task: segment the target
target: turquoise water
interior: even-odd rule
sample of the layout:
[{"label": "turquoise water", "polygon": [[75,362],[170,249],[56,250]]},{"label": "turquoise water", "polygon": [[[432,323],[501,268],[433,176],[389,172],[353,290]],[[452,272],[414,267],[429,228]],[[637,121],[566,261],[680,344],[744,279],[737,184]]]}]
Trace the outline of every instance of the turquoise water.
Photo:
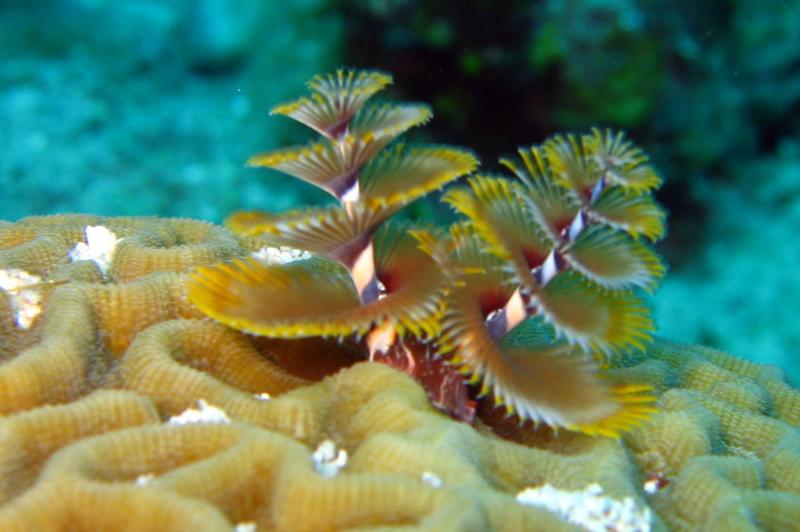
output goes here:
[{"label": "turquoise water", "polygon": [[672,268],[653,302],[661,336],[715,346],[744,357],[781,366],[795,383],[800,382],[800,327],[796,324],[800,298],[800,136],[800,8],[796,2],[730,1],[688,2],[605,1],[475,2],[468,9],[460,2],[410,0],[245,2],[240,0],[156,1],[66,0],[6,1],[0,4],[0,186],[0,218],[13,220],[30,214],[80,212],[116,215],[188,216],[219,222],[235,209],[282,209],[326,200],[315,190],[264,170],[245,168],[243,163],[252,152],[306,141],[306,132],[283,118],[267,116],[269,107],[296,96],[310,75],[344,65],[378,68],[395,74],[393,96],[432,103],[435,120],[413,138],[469,146],[482,158],[485,170],[498,171],[497,157],[559,131],[583,130],[594,125],[622,128],[652,155],[667,184],[658,196],[670,211],[670,234],[661,247]]}]

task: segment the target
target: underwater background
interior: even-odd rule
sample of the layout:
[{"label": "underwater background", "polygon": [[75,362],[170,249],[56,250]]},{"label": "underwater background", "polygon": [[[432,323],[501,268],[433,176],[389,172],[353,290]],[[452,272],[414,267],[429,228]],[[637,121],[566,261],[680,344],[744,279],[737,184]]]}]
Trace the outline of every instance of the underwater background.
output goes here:
[{"label": "underwater background", "polygon": [[[780,366],[795,385],[800,383],[800,238],[800,31],[800,2],[787,0],[673,1],[622,0],[476,1],[440,0],[130,0],[0,0],[0,219],[15,220],[28,215],[69,212],[194,217],[219,223],[232,211],[242,209],[282,210],[301,204],[327,201],[319,191],[266,170],[243,167],[250,154],[308,140],[305,130],[286,119],[266,117],[271,107],[296,95],[311,75],[345,65],[392,72],[397,86],[389,96],[432,103],[435,120],[410,138],[470,147],[482,159],[484,171],[501,171],[496,158],[561,131],[584,131],[593,126],[621,128],[652,157],[666,184],[657,197],[670,211],[668,238],[659,245],[671,268],[653,300],[659,335],[678,341],[704,343],[756,361]],[[443,220],[446,214],[433,201],[409,207],[408,216]]]}]

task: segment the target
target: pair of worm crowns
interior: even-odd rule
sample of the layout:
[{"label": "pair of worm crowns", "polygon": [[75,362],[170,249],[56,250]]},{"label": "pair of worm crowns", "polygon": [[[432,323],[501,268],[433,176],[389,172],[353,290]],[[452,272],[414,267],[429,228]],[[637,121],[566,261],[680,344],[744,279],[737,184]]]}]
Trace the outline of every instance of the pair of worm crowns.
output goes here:
[{"label": "pair of worm crowns", "polygon": [[[261,239],[267,252],[196,270],[190,277],[189,295],[194,304],[214,320],[250,334],[281,338],[333,337],[356,344],[367,359],[387,363],[411,374],[425,386],[433,404],[459,420],[472,421],[478,397],[492,395],[496,406],[521,420],[589,434],[616,437],[644,420],[655,408],[650,387],[613,379],[607,368],[613,358],[626,351],[644,349],[654,328],[640,292],[653,290],[665,268],[650,244],[664,235],[666,217],[651,195],[661,182],[643,154],[619,133],[595,130],[583,135],[554,136],[541,145],[518,149],[518,156],[499,161],[514,176],[474,174],[478,162],[471,152],[447,146],[392,143],[400,134],[431,119],[429,106],[413,103],[370,102],[371,97],[391,83],[391,76],[376,71],[340,70],[332,74],[316,76],[308,84],[310,95],[272,109],[315,130],[321,137],[308,145],[254,155],[248,165],[275,169],[321,188],[338,200],[332,205],[282,213],[239,212],[226,222],[235,233]],[[388,220],[403,206],[469,173],[465,184],[447,191],[442,199],[463,217],[446,230]]]}]

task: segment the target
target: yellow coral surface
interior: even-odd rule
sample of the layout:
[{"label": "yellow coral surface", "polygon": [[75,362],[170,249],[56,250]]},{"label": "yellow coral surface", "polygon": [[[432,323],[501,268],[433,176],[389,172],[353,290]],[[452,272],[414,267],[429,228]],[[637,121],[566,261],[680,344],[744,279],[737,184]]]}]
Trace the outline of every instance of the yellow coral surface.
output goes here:
[{"label": "yellow coral surface", "polygon": [[[431,530],[579,530],[544,508],[521,504],[515,497],[522,489],[548,484],[560,490],[579,491],[596,482],[612,500],[631,499],[638,509],[652,508],[654,530],[793,530],[800,521],[800,393],[784,384],[777,369],[755,365],[711,349],[657,340],[647,353],[621,361],[616,372],[653,384],[659,396],[659,413],[619,441],[517,425],[484,403],[476,428],[452,420],[431,406],[423,389],[409,377],[382,364],[355,361],[349,346],[317,340],[273,341],[246,336],[204,318],[186,299],[186,272],[194,267],[257,252],[257,241],[233,237],[226,229],[196,221],[71,215],[0,222],[0,271],[27,273],[42,280],[27,289],[41,292],[41,309],[29,327],[18,319],[21,289],[0,290],[0,531],[159,530],[328,530],[385,528]],[[106,227],[118,239],[106,263],[73,252],[87,237],[86,227]],[[216,422],[186,422],[187,409],[216,411]],[[322,468],[318,455],[323,443],[340,451],[337,459]]]}]

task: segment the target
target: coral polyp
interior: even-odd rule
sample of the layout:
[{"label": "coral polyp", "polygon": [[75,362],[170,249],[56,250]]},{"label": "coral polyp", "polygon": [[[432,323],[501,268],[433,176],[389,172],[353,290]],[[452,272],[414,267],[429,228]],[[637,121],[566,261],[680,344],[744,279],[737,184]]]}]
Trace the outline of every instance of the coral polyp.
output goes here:
[{"label": "coral polyp", "polygon": [[654,397],[647,385],[613,379],[605,368],[620,354],[646,347],[654,327],[639,291],[653,291],[665,267],[649,244],[664,235],[665,215],[651,194],[662,183],[643,152],[617,132],[594,130],[584,135],[558,135],[537,146],[519,149],[519,159],[500,160],[515,176],[472,174],[465,185],[448,190],[442,200],[466,218],[445,230],[388,220],[405,205],[475,171],[479,163],[469,150],[437,145],[417,146],[394,142],[400,135],[432,118],[428,106],[415,103],[371,102],[373,96],[392,82],[390,75],[373,71],[343,70],[310,80],[311,95],[272,109],[315,130],[321,138],[305,146],[280,149],[252,156],[249,165],[272,168],[323,189],[337,200],[337,205],[296,210],[285,213],[245,212],[234,214],[226,223],[238,235],[257,238],[265,246],[285,246],[310,252],[311,256],[280,265],[252,257],[197,269],[190,278],[189,297],[200,310],[217,321],[248,333],[277,338],[328,336],[353,339],[369,360],[386,362],[418,378],[436,406],[460,420],[472,421],[476,399],[489,393],[508,415],[557,428],[615,437],[646,419],[654,410]]}]

